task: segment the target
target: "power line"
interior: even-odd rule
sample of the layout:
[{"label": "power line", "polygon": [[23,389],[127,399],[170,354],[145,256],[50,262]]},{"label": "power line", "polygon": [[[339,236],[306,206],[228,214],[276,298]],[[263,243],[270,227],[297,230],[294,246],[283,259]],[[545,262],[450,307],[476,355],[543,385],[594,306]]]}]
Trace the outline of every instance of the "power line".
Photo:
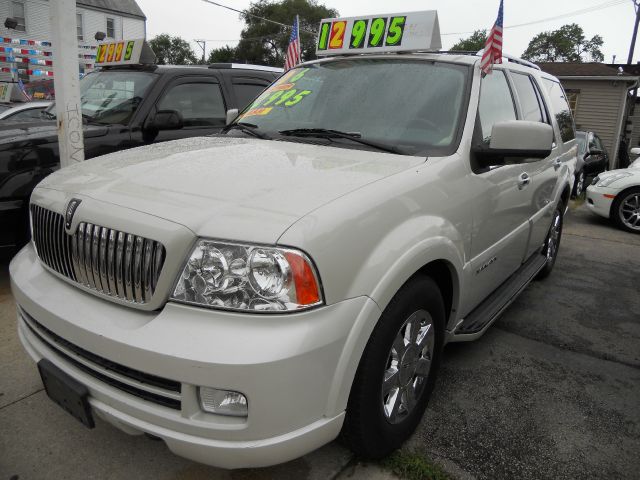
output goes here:
[{"label": "power line", "polygon": [[[532,25],[574,16],[584,14],[627,3],[629,0],[609,0],[600,4],[554,16],[514,25],[505,26],[504,29],[509,29]],[[293,26],[255,15],[250,13],[245,10],[240,10],[209,0],[203,0],[204,2],[242,14],[249,16],[290,29]],[[454,35],[463,35],[475,33],[474,31],[467,31],[463,32],[459,32],[441,33],[441,36]],[[211,39],[206,41],[219,42],[233,42],[242,40],[244,39],[229,39],[225,40]],[[304,29],[299,30],[316,36],[317,32]],[[255,37],[247,40],[259,40],[267,37]],[[631,0],[635,4],[634,0]]]},{"label": "power line", "polygon": [[[211,0],[202,0],[205,2],[223,8],[239,13],[243,15],[248,16],[255,18],[274,24],[290,29],[292,28],[292,25],[289,25],[269,19],[250,13],[245,10],[240,10],[218,3]],[[315,35],[318,33],[317,32],[304,29],[301,28],[299,31],[309,33]]]},{"label": "power line", "polygon": [[[596,5],[567,13],[532,21],[514,25],[505,26],[504,29],[509,29],[532,25],[546,22],[551,20],[555,20],[577,15],[588,13],[623,4],[628,2],[628,0],[616,0],[612,1],[609,1]],[[472,31],[463,32],[441,33],[442,36],[447,35],[463,35],[475,33]]]}]

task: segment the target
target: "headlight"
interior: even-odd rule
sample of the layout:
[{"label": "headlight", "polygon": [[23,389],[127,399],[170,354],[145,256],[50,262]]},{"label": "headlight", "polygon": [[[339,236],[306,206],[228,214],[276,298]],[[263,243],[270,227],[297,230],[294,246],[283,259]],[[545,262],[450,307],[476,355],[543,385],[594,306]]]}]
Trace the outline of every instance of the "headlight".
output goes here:
[{"label": "headlight", "polygon": [[618,180],[627,177],[631,175],[631,173],[627,172],[620,172],[615,174],[608,176],[597,183],[598,188],[599,187],[606,187]]},{"label": "headlight", "polygon": [[270,312],[299,310],[322,304],[322,298],[318,276],[310,260],[303,252],[294,249],[236,244],[202,239],[196,244],[177,282],[171,299],[182,302],[215,308],[259,312]]}]

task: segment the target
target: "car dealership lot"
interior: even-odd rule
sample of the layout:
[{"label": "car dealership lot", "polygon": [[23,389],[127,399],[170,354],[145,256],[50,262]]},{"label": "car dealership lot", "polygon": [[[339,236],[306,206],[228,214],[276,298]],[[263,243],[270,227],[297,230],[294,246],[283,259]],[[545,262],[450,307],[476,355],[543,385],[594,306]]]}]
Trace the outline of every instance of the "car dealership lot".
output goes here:
[{"label": "car dealership lot", "polygon": [[[453,344],[446,348],[444,361],[432,400],[418,431],[404,448],[444,460],[446,466],[474,478],[636,478],[640,467],[640,415],[638,400],[640,396],[640,236],[614,229],[606,220],[590,215],[583,205],[569,212],[557,266],[548,281],[532,283],[481,340],[471,344]],[[15,308],[9,288],[7,262],[2,262],[0,278],[0,480],[19,476],[20,480],[73,479],[120,479],[333,478],[358,478],[360,470],[349,468],[350,454],[335,442],[298,460],[268,469],[227,472],[189,462],[170,453],[163,444],[143,437],[131,437],[98,420],[97,429],[90,432],[46,398],[35,367],[18,342],[15,324]]]}]

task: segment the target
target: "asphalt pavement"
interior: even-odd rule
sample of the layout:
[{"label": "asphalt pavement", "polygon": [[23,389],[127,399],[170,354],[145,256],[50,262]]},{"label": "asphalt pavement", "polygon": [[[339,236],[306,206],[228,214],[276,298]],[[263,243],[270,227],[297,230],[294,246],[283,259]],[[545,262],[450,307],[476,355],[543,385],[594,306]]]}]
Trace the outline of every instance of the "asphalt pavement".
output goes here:
[{"label": "asphalt pavement", "polygon": [[[418,431],[402,449],[436,460],[456,479],[579,479],[595,478],[638,479],[640,475],[640,358],[640,236],[614,229],[606,220],[591,215],[584,206],[573,205],[566,219],[559,259],[551,276],[544,281],[533,282],[478,342],[448,345],[432,400]],[[9,286],[6,262],[0,264],[0,480],[97,479],[219,480],[228,479],[383,479],[391,476],[376,466],[358,464],[346,449],[335,442],[293,462],[265,469],[225,471],[187,461],[170,453],[163,443],[140,436],[132,437],[97,419],[97,427],[90,432],[49,400],[44,392],[35,366],[23,350],[16,334],[15,307]]]}]

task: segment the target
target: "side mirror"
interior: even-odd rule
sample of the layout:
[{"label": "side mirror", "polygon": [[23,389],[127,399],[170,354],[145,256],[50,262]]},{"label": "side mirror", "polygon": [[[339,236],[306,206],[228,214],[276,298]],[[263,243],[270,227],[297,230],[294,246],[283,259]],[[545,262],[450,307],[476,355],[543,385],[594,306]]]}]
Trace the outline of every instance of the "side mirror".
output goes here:
[{"label": "side mirror", "polygon": [[226,111],[226,125],[228,125],[236,119],[239,113],[239,109],[230,109]]},{"label": "side mirror", "polygon": [[481,165],[485,167],[490,166],[524,162],[530,159],[540,159],[548,157],[551,153],[553,140],[553,130],[551,126],[545,123],[520,120],[513,120],[495,123],[492,129],[491,140],[489,146],[483,144],[475,146],[472,150]]},{"label": "side mirror", "polygon": [[635,155],[640,155],[640,147],[635,147],[630,149],[630,154]]},{"label": "side mirror", "polygon": [[182,129],[184,126],[183,118],[180,112],[173,110],[159,110],[155,115],[150,125],[150,126],[159,130],[173,130]]}]

